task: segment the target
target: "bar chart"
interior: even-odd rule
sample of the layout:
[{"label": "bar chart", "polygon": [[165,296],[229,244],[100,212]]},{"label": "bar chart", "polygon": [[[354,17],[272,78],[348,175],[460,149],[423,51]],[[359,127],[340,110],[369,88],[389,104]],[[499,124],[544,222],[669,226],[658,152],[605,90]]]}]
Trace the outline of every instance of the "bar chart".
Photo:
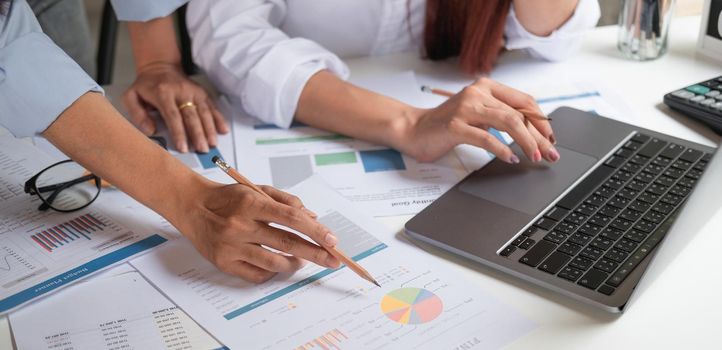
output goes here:
[{"label": "bar chart", "polygon": [[318,337],[302,345],[295,348],[295,350],[307,350],[311,349],[334,350],[339,350],[341,349],[340,345],[343,341],[348,339],[346,335],[342,332],[337,329],[333,329],[325,334]]},{"label": "bar chart", "polygon": [[33,242],[47,252],[52,253],[63,247],[73,244],[76,241],[91,241],[96,234],[106,230],[110,224],[106,218],[96,213],[88,213],[47,228],[40,229],[30,236]]}]

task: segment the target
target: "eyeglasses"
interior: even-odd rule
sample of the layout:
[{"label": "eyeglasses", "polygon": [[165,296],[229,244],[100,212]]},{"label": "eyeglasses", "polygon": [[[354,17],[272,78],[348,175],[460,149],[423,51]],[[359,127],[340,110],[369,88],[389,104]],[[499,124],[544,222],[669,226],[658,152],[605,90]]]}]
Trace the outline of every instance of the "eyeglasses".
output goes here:
[{"label": "eyeglasses", "polygon": [[37,209],[43,211],[50,209],[60,212],[73,212],[84,208],[91,204],[97,198],[100,193],[101,185],[101,179],[97,176],[89,172],[77,163],[71,160],[65,160],[54,164],[46,168],[28,180],[24,186],[24,191],[31,195],[37,195],[43,202]]}]

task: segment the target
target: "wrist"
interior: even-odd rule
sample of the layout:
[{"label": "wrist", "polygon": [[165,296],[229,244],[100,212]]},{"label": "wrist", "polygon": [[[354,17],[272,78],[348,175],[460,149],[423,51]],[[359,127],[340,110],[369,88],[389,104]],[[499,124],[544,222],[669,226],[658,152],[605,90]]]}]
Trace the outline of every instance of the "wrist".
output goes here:
[{"label": "wrist", "polygon": [[154,60],[156,61],[151,61],[137,64],[136,69],[136,75],[139,75],[150,72],[165,71],[182,72],[182,67],[180,61]]},{"label": "wrist", "polygon": [[386,139],[390,141],[390,146],[405,154],[413,156],[414,154],[414,131],[421,117],[426,111],[425,109],[418,108],[408,105],[404,105],[400,112],[395,116],[397,117],[391,119],[389,124],[386,129],[388,133]]},{"label": "wrist", "polygon": [[190,235],[194,234],[196,230],[193,229],[192,222],[197,221],[197,217],[201,217],[206,197],[213,191],[217,184],[190,170],[188,172],[177,178],[172,185],[174,190],[164,192],[173,194],[169,198],[161,199],[163,203],[159,206],[163,208],[157,211],[185,236],[190,239]]}]

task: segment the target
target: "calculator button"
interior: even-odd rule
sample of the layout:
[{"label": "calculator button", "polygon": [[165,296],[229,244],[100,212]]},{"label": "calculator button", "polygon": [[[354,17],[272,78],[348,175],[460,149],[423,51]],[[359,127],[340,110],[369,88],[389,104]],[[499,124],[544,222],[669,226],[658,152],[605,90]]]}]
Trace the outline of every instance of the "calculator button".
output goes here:
[{"label": "calculator button", "polygon": [[703,95],[709,92],[710,90],[710,88],[700,85],[691,85],[693,86],[689,86],[685,89],[696,94]]},{"label": "calculator button", "polygon": [[690,101],[695,102],[700,102],[704,100],[705,100],[705,96],[701,95],[698,95],[690,99]]},{"label": "calculator button", "polygon": [[710,106],[711,108],[719,110],[722,110],[722,102],[717,102],[711,105]]},{"label": "calculator button", "polygon": [[695,94],[689,91],[683,90],[679,90],[674,92],[673,91],[672,95],[678,97],[685,99],[687,99],[691,98],[695,96]]},{"label": "calculator button", "polygon": [[713,90],[705,94],[705,96],[710,97],[715,97],[720,95],[720,91],[716,90]]},{"label": "calculator button", "polygon": [[708,106],[716,102],[715,100],[711,98],[707,98],[699,102],[700,104],[704,106]]}]

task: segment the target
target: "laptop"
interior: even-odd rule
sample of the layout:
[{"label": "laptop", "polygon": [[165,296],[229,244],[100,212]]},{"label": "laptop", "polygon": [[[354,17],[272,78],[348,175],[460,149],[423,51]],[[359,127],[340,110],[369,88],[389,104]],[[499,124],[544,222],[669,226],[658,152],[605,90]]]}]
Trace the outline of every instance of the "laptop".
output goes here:
[{"label": "laptop", "polygon": [[[689,230],[700,228],[694,223],[709,218],[699,216],[696,209],[682,207],[692,196],[697,208],[714,204],[719,208],[722,191],[712,178],[700,179],[708,167],[722,173],[722,155],[715,156],[713,148],[564,106],[551,114],[561,160],[554,164],[535,164],[525,159],[514,166],[497,160],[472,173],[407,223],[405,229],[410,236],[594,306],[612,312],[622,312],[666,236],[690,235]],[[687,227],[670,227],[677,219]],[[517,146],[511,146],[517,154],[523,154]]]}]

